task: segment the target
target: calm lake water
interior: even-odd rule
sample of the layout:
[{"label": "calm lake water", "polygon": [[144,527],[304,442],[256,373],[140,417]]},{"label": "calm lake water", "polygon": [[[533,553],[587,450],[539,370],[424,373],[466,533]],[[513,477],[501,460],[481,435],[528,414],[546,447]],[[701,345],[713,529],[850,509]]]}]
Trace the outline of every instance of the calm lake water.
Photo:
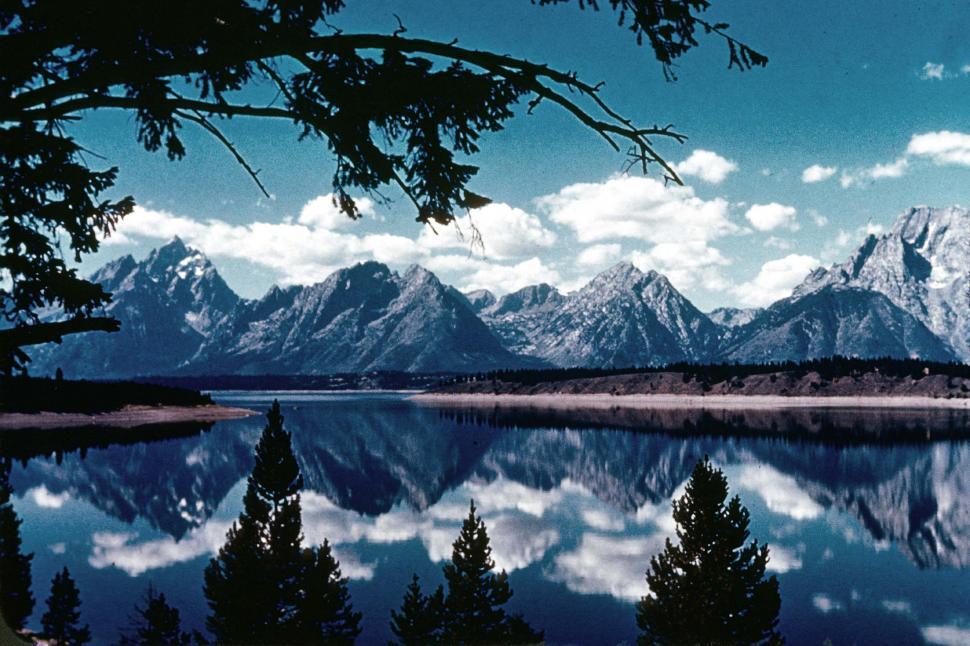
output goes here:
[{"label": "calm lake water", "polygon": [[[473,497],[487,524],[498,567],[508,569],[515,594],[510,604],[555,643],[611,644],[636,642],[634,601],[647,592],[644,571],[673,528],[670,507],[697,460],[709,454],[752,514],[751,535],[771,545],[771,568],[779,577],[783,602],[780,625],[790,644],[853,643],[970,643],[970,444],[951,437],[966,428],[966,419],[942,413],[928,422],[924,415],[824,414],[819,413],[730,415],[715,419],[682,412],[553,414],[487,413],[419,407],[397,394],[222,393],[216,400],[265,411],[274,396],[280,399],[306,483],[302,501],[306,539],[333,543],[366,628],[358,643],[386,644],[390,609],[397,607],[413,572],[430,588],[443,581],[441,569]],[[82,590],[82,618],[91,624],[96,643],[113,642],[149,581],[181,610],[185,627],[203,628],[206,611],[201,574],[238,514],[255,443],[265,422],[263,416],[217,424],[207,431],[175,439],[120,445],[16,462],[11,477],[26,550],[33,552],[35,612],[30,625],[38,629],[52,575],[66,564]],[[769,438],[745,432],[761,427],[776,429]]]}]

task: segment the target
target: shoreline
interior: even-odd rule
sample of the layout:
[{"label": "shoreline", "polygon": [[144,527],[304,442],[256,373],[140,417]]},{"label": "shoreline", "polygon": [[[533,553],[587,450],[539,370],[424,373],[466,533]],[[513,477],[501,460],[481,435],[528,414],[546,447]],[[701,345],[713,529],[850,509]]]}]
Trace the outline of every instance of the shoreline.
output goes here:
[{"label": "shoreline", "polygon": [[215,404],[198,406],[176,406],[172,405],[152,406],[127,406],[119,410],[96,413],[63,413],[53,412],[21,413],[0,413],[0,429],[33,429],[44,430],[64,428],[103,427],[130,428],[149,425],[199,422],[204,423],[243,418],[258,414],[257,412],[246,408],[224,406]]},{"label": "shoreline", "polygon": [[947,409],[970,410],[970,398],[954,398],[950,399],[916,396],[794,396],[768,395],[713,395],[639,394],[621,395],[599,394],[537,394],[533,395],[466,393],[440,393],[426,392],[408,398],[419,404],[537,407],[560,409],[576,408],[597,409],[626,408],[649,409],[707,409],[730,410],[798,409],[883,409],[906,410]]}]

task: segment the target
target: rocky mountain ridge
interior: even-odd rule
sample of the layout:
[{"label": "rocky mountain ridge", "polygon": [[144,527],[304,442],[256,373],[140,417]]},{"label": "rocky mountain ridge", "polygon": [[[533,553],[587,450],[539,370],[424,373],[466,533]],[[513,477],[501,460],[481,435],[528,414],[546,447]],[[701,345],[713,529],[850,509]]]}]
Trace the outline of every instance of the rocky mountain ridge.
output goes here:
[{"label": "rocky mountain ridge", "polygon": [[869,237],[848,261],[812,272],[791,296],[762,309],[721,308],[705,315],[662,275],[622,262],[598,275],[579,290],[565,295],[549,284],[532,285],[498,298],[484,289],[463,295],[417,265],[400,274],[373,260],[344,269],[311,286],[272,287],[261,299],[241,299],[228,287],[208,258],[176,238],[140,261],[127,255],[102,267],[92,277],[115,295],[106,311],[122,320],[121,333],[80,335],[35,352],[33,374],[49,374],[62,365],[72,377],[110,378],[152,374],[315,374],[374,370],[474,372],[499,368],[558,366],[614,367],[660,365],[675,362],[758,362],[813,359],[830,355],[916,357],[940,361],[970,358],[970,210],[916,208],[906,211],[887,235]]}]

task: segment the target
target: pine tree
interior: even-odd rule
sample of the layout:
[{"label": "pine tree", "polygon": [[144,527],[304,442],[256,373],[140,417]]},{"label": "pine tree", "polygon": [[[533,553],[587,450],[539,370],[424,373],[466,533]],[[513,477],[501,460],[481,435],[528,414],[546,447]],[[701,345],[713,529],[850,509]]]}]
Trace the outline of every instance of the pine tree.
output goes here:
[{"label": "pine tree", "polygon": [[492,574],[495,564],[491,557],[491,547],[485,524],[476,514],[476,509],[472,500],[468,517],[464,521],[458,538],[453,545],[452,561],[443,568],[448,587],[445,606],[444,639],[450,643],[540,643],[543,639],[542,633],[534,631],[521,617],[510,617],[502,607],[513,594],[508,582],[508,577],[504,570],[497,574]]},{"label": "pine tree", "polygon": [[360,614],[353,612],[346,583],[327,543],[318,548],[303,549],[300,496],[303,480],[291,446],[291,435],[284,430],[279,404],[275,400],[267,416],[268,422],[255,449],[255,463],[244,498],[244,510],[227,535],[227,542],[205,570],[205,592],[211,612],[205,623],[220,643],[317,643],[321,641],[350,642],[359,634]]},{"label": "pine tree", "polygon": [[121,636],[119,643],[123,646],[185,645],[191,642],[190,636],[182,631],[179,610],[169,605],[163,593],[156,593],[150,583],[142,603],[135,606],[135,614],[131,619],[129,632]]},{"label": "pine tree", "polygon": [[34,601],[31,592],[31,562],[33,554],[21,554],[21,540],[19,528],[22,522],[18,517],[10,501],[12,490],[9,483],[10,463],[5,460],[0,466],[0,611],[4,620],[12,630],[21,630],[33,611]]},{"label": "pine tree", "polygon": [[297,639],[299,643],[313,644],[323,642],[330,644],[352,644],[360,632],[361,613],[353,611],[347,584],[349,579],[343,577],[338,562],[333,556],[329,542],[325,540],[321,546],[304,550],[304,566],[302,580],[303,594],[296,613]]},{"label": "pine tree", "polygon": [[756,540],[746,546],[750,516],[736,495],[726,504],[728,487],[725,475],[706,458],[696,465],[682,497],[672,504],[680,543],[675,547],[668,538],[664,551],[652,559],[646,576],[651,592],[637,603],[637,623],[642,632],[639,642],[645,644],[723,643],[728,644],[781,644],[783,640],[777,629],[781,601],[776,577],[764,578],[769,552],[767,545],[759,546]]},{"label": "pine tree", "polygon": [[438,643],[442,640],[442,629],[444,621],[444,609],[445,603],[443,587],[439,585],[435,592],[429,596],[423,595],[418,577],[415,573],[406,591],[400,611],[391,610],[391,630],[402,646],[415,646]]},{"label": "pine tree", "polygon": [[65,566],[62,571],[53,577],[51,587],[51,592],[47,602],[48,609],[43,615],[41,619],[44,635],[57,644],[84,644],[91,641],[90,628],[86,625],[80,626],[80,609],[81,602],[78,589]]},{"label": "pine tree", "polygon": [[290,445],[290,435],[283,430],[283,421],[278,402],[274,402],[267,416],[268,422],[255,449],[255,465],[244,496],[244,510],[227,534],[227,542],[206,569],[204,588],[211,612],[206,625],[219,642],[256,643],[278,640],[282,633],[292,628],[299,591],[301,547],[299,490],[302,486],[302,479]]}]

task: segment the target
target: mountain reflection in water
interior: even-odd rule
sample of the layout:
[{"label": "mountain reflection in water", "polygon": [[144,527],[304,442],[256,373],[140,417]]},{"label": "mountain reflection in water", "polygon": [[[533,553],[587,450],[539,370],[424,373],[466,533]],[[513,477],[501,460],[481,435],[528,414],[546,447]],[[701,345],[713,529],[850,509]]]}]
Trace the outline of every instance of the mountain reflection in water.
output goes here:
[{"label": "mountain reflection in water", "polygon": [[[698,459],[706,455],[725,470],[732,489],[752,511],[752,536],[771,545],[771,569],[780,575],[783,596],[782,627],[791,643],[818,643],[825,638],[865,642],[931,639],[942,630],[970,637],[970,614],[961,603],[970,591],[966,568],[970,561],[970,443],[951,439],[967,428],[965,412],[946,411],[930,414],[819,411],[702,413],[697,411],[555,411],[435,408],[414,405],[398,395],[224,394],[233,404],[262,409],[279,395],[306,486],[301,500],[307,541],[330,540],[352,585],[355,606],[365,612],[363,643],[387,642],[389,609],[398,605],[412,571],[434,585],[472,497],[486,520],[498,566],[511,572],[514,610],[521,610],[555,642],[615,643],[636,638],[632,602],[645,593],[644,570],[674,530],[669,507]],[[150,581],[181,604],[186,623],[201,629],[206,610],[200,592],[172,593],[164,584],[201,588],[201,572],[237,515],[262,417],[217,423],[210,431],[172,439],[87,449],[86,456],[38,457],[16,467],[12,476],[27,549],[35,552],[34,595],[44,600],[50,573],[67,563],[80,583],[86,616],[100,641],[114,640],[125,619],[87,590],[85,583],[132,590],[131,599]],[[43,604],[38,602],[32,625],[37,623]]]}]

